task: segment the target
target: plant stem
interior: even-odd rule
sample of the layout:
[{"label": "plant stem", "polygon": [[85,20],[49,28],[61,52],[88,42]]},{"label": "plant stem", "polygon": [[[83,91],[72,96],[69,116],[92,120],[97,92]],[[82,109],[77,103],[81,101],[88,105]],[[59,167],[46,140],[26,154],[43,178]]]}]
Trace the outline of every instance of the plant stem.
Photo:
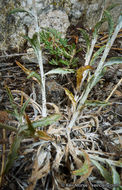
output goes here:
[{"label": "plant stem", "polygon": [[73,115],[69,124],[67,127],[67,134],[69,141],[70,139],[70,132],[79,115],[81,112],[82,107],[85,102],[86,101],[89,94],[89,93],[95,84],[96,84],[97,78],[99,78],[100,75],[102,71],[106,57],[107,57],[111,47],[113,45],[114,41],[116,38],[116,37],[122,26],[122,17],[120,14],[119,21],[119,22],[115,29],[115,30],[112,36],[109,40],[107,44],[102,57],[96,70],[94,74],[94,77],[92,81],[88,83],[86,88],[83,92],[82,97],[80,100],[79,105],[78,103],[77,109],[73,114]]},{"label": "plant stem", "polygon": [[[43,66],[42,53],[41,49],[39,47],[36,53],[37,57],[40,70],[41,78],[41,82],[42,82],[41,86],[42,102],[42,116],[45,117],[47,116],[46,101],[46,95],[45,82],[45,78]],[[35,19],[36,31],[37,32],[39,45],[40,45],[40,40],[39,31],[38,18],[37,13],[35,0],[33,0],[32,3],[32,5],[34,12]]]}]

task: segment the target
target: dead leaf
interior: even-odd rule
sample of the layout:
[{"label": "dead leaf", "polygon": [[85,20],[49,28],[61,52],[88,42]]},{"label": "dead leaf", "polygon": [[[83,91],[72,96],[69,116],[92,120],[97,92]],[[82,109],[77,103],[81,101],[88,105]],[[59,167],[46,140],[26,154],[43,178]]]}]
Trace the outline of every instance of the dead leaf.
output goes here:
[{"label": "dead leaf", "polygon": [[49,141],[49,140],[53,141],[53,138],[50,136],[45,132],[41,130],[37,130],[39,131],[36,131],[38,137],[43,140]]},{"label": "dead leaf", "polygon": [[76,73],[77,85],[77,91],[81,90],[80,89],[80,87],[83,76],[84,71],[85,71],[89,69],[93,69],[93,67],[89,65],[85,66],[82,66],[78,69]]},{"label": "dead leaf", "polygon": [[76,102],[72,93],[66,88],[64,88],[66,95],[68,96],[72,103],[73,107],[73,111],[75,111],[77,103]]}]

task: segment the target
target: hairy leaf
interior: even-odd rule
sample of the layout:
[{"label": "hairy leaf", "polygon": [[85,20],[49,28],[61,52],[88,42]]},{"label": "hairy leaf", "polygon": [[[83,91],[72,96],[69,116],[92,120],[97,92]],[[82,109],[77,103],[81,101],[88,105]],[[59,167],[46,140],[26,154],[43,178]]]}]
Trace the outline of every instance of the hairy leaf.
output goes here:
[{"label": "hairy leaf", "polygon": [[114,58],[110,58],[106,63],[105,61],[104,67],[110,66],[116,64],[122,64],[122,57],[112,57]]},{"label": "hairy leaf", "polygon": [[[53,115],[45,117],[46,118],[43,118],[40,120],[32,122],[33,128],[42,127],[44,127],[52,124],[59,120],[61,116],[60,114],[53,114]],[[21,132],[29,127],[26,126],[28,125],[24,125],[20,127],[20,132]]]},{"label": "hairy leaf", "polygon": [[111,104],[108,102],[96,100],[87,100],[85,103],[86,105],[91,106],[106,106]]},{"label": "hairy leaf", "polygon": [[59,74],[64,75],[70,73],[74,73],[76,71],[72,69],[62,68],[56,68],[58,69],[54,69],[46,73],[45,75],[54,74]]},{"label": "hairy leaf", "polygon": [[105,180],[111,184],[112,184],[112,177],[110,172],[99,163],[97,161],[93,160],[92,161],[92,162],[97,168],[100,172],[101,174],[105,179]]},{"label": "hairy leaf", "polygon": [[8,155],[6,164],[5,168],[4,173],[7,173],[12,166],[15,160],[16,158],[17,160],[18,155],[18,151],[20,147],[20,143],[23,138],[23,136],[18,136],[18,134],[15,138],[10,150],[9,154]]},{"label": "hairy leaf", "polygon": [[104,9],[104,14],[108,22],[109,28],[108,26],[109,32],[109,36],[110,38],[112,34],[114,29],[114,23],[112,19],[112,17],[109,11],[105,10]]},{"label": "hairy leaf", "polygon": [[96,60],[103,51],[105,48],[105,46],[103,46],[100,48],[94,53],[90,62],[90,65],[93,65],[94,64]]},{"label": "hairy leaf", "polygon": [[84,29],[80,28],[77,29],[80,30],[82,34],[84,39],[85,39],[87,47],[87,50],[89,50],[90,46],[90,39],[88,34]]}]

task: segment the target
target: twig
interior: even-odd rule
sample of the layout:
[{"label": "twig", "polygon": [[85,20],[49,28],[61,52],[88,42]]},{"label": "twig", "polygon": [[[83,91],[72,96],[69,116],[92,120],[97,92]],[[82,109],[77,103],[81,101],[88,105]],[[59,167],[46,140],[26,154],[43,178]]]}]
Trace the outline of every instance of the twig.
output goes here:
[{"label": "twig", "polygon": [[0,56],[0,58],[15,57],[18,56],[29,55],[34,53],[32,52],[28,52],[30,53],[21,53],[17,54],[19,53],[15,54],[8,54]]}]

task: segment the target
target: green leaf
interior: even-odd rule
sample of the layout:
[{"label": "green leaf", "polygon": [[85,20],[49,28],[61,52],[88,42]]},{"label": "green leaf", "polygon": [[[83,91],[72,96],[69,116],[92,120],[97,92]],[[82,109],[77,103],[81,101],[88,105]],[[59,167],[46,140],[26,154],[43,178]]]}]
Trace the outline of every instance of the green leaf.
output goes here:
[{"label": "green leaf", "polygon": [[119,3],[115,3],[114,5],[114,3],[108,7],[107,10],[108,11],[110,11],[114,8],[120,5]]},{"label": "green leaf", "polygon": [[35,77],[40,84],[42,84],[40,75],[38,74],[34,71],[33,71],[28,75],[27,79],[31,78],[32,76],[32,78]]},{"label": "green leaf", "polygon": [[108,26],[109,32],[109,36],[110,38],[114,30],[114,22],[113,22],[111,14],[108,12],[110,11],[104,10],[104,14],[108,22],[109,28]]},{"label": "green leaf", "polygon": [[30,98],[26,101],[25,102],[22,106],[20,112],[21,115],[24,115],[26,107],[27,107],[30,100]]},{"label": "green leaf", "polygon": [[96,60],[103,51],[105,48],[105,46],[103,46],[100,48],[94,53],[90,62],[90,65],[93,65],[94,64]]},{"label": "green leaf", "polygon": [[58,62],[53,59],[50,61],[49,60],[49,64],[54,65],[58,65]]},{"label": "green leaf", "polygon": [[18,121],[20,118],[17,108],[16,104],[15,104],[13,96],[9,88],[6,86],[7,93],[9,97],[10,103],[13,109],[13,111],[12,115],[16,117]]},{"label": "green leaf", "polygon": [[38,52],[39,49],[40,51],[40,45],[38,39],[38,34],[39,33],[35,32],[32,38],[27,37],[29,36],[24,36],[24,38],[28,40],[30,44],[33,48],[36,53]]},{"label": "green leaf", "polygon": [[90,46],[90,39],[88,34],[84,29],[80,28],[77,29],[80,30],[82,33],[84,39],[85,39],[87,47],[87,50],[89,50]]},{"label": "green leaf", "polygon": [[[60,114],[53,114],[53,115],[45,117],[46,118],[43,118],[40,120],[32,122],[32,124],[33,128],[44,127],[52,124],[59,120],[61,116]],[[21,132],[29,127],[26,125],[24,125],[20,127],[20,131],[18,132]]]},{"label": "green leaf", "polygon": [[17,13],[22,12],[24,12],[28,14],[33,17],[35,16],[32,14],[33,13],[22,8],[16,8],[14,9],[8,13],[8,15]]},{"label": "green leaf", "polygon": [[[118,173],[114,167],[112,166],[110,166],[112,171],[112,176],[113,184],[120,186],[121,180],[120,182],[120,177]],[[113,190],[119,190],[119,186],[118,188],[114,187]]]},{"label": "green leaf", "polygon": [[116,64],[122,64],[122,57],[114,57],[110,59],[106,62],[105,61],[104,67],[110,66]]},{"label": "green leaf", "polygon": [[98,36],[98,32],[101,26],[106,20],[106,18],[102,18],[101,21],[97,22],[97,23],[94,28],[93,36],[94,38],[97,34]]},{"label": "green leaf", "polygon": [[20,143],[23,138],[23,136],[18,136],[18,134],[15,138],[10,150],[9,154],[8,155],[6,165],[4,171],[4,173],[7,173],[12,166],[15,160],[17,159],[18,155],[18,151],[20,147]]},{"label": "green leaf", "polygon": [[56,68],[58,69],[54,69],[46,73],[45,75],[54,74],[59,74],[63,75],[71,73],[75,73],[75,70],[74,69],[60,68]]},{"label": "green leaf", "polygon": [[109,104],[111,103],[102,101],[94,100],[87,100],[85,103],[86,105],[91,106],[104,106],[111,105]]},{"label": "green leaf", "polygon": [[105,164],[106,164],[106,161],[108,164],[108,161],[111,165],[122,168],[122,161],[120,160],[117,161],[108,159],[109,158],[104,158],[97,156],[93,155],[89,155],[89,156],[91,160],[92,162],[92,160],[96,160],[101,162]]},{"label": "green leaf", "polygon": [[112,177],[110,172],[108,172],[108,170],[101,165],[101,164],[94,160],[92,160],[92,162],[97,168],[101,174],[105,179],[105,180],[111,184],[112,184]]},{"label": "green leaf", "polygon": [[112,175],[112,184],[117,185],[116,187],[113,187],[113,190],[120,190],[120,188],[119,188],[121,183],[120,178],[120,177],[114,166],[112,166],[109,162],[108,160],[107,162],[108,164],[111,169]]}]

